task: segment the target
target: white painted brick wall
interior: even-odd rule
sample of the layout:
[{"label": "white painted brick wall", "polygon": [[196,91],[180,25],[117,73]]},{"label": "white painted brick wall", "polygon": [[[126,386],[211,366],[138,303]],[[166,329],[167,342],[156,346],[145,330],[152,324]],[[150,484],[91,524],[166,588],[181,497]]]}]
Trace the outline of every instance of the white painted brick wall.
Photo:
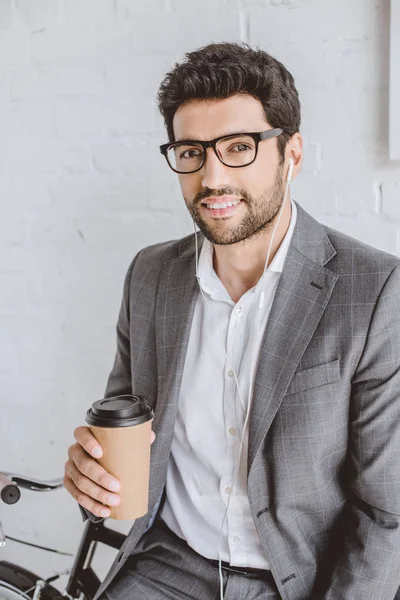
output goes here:
[{"label": "white painted brick wall", "polygon": [[[102,395],[115,352],[115,328],[125,272],[132,257],[144,245],[189,234],[191,227],[176,178],[164,163],[157,146],[167,139],[155,105],[155,95],[162,76],[186,52],[208,42],[240,39],[259,45],[283,61],[294,74],[301,97],[306,155],[302,177],[294,183],[294,197],[318,219],[389,252],[400,254],[400,164],[388,162],[388,5],[375,0],[202,0],[200,5],[177,0],[0,0],[0,468],[43,478],[61,477],[74,426],[82,423],[87,406]],[[0,515],[7,534],[74,552],[82,529],[78,509],[64,491],[51,494],[24,493],[21,502],[12,507],[1,506]],[[10,543],[0,551],[0,559],[14,560],[45,576],[66,568],[71,560]],[[103,548],[95,561],[102,577],[115,552]],[[126,530],[127,523],[115,526]]]}]

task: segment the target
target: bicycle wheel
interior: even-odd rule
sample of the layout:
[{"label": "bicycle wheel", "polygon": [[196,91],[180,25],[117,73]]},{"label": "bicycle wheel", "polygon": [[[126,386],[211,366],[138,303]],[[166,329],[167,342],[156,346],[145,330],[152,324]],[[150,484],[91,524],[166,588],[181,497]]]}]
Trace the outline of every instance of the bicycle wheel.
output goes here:
[{"label": "bicycle wheel", "polygon": [[[0,561],[0,600],[32,600],[34,594],[36,583],[41,578],[33,573],[17,565],[4,561]],[[46,585],[41,592],[41,600],[53,600],[62,598],[61,594],[57,589],[50,585]]]}]

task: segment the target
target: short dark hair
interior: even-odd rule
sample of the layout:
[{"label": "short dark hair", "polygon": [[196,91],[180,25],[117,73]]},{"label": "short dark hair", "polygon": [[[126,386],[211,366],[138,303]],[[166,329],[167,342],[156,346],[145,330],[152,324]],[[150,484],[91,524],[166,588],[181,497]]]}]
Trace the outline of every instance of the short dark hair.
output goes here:
[{"label": "short dark hair", "polygon": [[226,43],[212,43],[192,52],[185,54],[185,60],[175,64],[174,68],[167,73],[160,85],[157,95],[158,106],[164,120],[169,140],[174,143],[173,118],[178,108],[186,102],[197,99],[224,99],[236,94],[250,94],[261,102],[267,120],[271,126],[284,129],[284,133],[278,137],[278,147],[282,157],[288,140],[295,132],[299,131],[301,118],[299,97],[293,77],[283,64],[260,48],[254,49],[245,43],[224,42]]}]

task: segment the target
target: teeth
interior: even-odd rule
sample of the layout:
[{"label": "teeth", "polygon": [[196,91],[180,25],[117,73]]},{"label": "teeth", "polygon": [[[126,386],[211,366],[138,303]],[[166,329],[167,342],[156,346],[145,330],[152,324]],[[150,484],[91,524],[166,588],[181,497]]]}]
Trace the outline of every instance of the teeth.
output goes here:
[{"label": "teeth", "polygon": [[236,200],[232,202],[223,203],[207,204],[207,208],[212,209],[224,209],[228,207],[235,206],[240,202],[240,200]]}]

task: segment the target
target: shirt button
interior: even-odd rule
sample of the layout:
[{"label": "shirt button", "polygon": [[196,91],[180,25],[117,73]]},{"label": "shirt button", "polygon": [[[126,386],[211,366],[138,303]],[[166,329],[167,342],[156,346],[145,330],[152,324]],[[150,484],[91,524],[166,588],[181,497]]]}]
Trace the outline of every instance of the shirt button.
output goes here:
[{"label": "shirt button", "polygon": [[235,544],[238,544],[241,540],[241,538],[237,536],[233,536],[232,538],[232,542]]},{"label": "shirt button", "polygon": [[231,488],[229,487],[225,487],[225,490],[224,490],[227,495],[229,495],[231,491]]},{"label": "shirt button", "polygon": [[229,434],[233,436],[236,436],[237,434],[237,429],[232,427],[228,429]]},{"label": "shirt button", "polygon": [[234,372],[231,368],[228,372],[228,376],[230,377],[234,377]]},{"label": "shirt button", "polygon": [[241,307],[238,307],[235,311],[236,315],[240,316],[242,314],[243,310]]}]

